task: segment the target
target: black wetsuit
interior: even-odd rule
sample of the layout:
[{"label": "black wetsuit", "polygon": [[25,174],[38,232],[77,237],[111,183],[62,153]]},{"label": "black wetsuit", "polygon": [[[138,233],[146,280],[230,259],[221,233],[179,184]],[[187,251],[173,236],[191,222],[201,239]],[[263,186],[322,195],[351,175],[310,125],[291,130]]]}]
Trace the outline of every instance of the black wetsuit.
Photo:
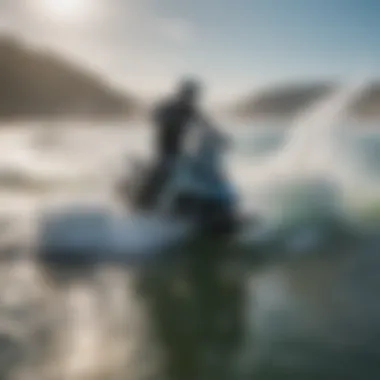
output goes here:
[{"label": "black wetsuit", "polygon": [[173,100],[175,101],[170,101],[161,105],[155,110],[154,117],[154,122],[157,128],[156,135],[157,153],[160,160],[176,158],[178,154],[180,154],[184,141],[189,123],[195,116],[195,111],[192,106]]},{"label": "black wetsuit", "polygon": [[141,201],[140,203],[148,207],[155,203],[156,198],[160,193],[165,183],[170,176],[172,165],[181,153],[184,141],[187,134],[189,123],[195,117],[196,113],[193,107],[176,100],[171,100],[159,105],[154,111],[153,118],[157,159],[157,162],[145,187],[141,194]]}]

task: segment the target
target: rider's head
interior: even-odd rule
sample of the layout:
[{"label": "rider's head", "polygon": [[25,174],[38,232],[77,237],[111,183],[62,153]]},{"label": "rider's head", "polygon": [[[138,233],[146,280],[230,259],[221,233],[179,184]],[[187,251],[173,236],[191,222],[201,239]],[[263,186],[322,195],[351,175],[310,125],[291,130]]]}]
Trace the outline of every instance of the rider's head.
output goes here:
[{"label": "rider's head", "polygon": [[193,104],[197,103],[201,95],[202,89],[201,83],[195,79],[187,78],[180,82],[178,89],[178,98],[183,102],[189,104]]}]

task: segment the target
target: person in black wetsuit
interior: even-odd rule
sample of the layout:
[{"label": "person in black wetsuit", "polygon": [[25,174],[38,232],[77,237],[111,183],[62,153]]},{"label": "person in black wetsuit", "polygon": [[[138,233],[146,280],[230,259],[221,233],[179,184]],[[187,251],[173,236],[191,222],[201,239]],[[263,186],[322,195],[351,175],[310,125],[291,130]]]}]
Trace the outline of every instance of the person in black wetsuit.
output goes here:
[{"label": "person in black wetsuit", "polygon": [[175,158],[181,153],[183,144],[191,121],[203,122],[198,108],[201,94],[201,85],[194,80],[183,80],[180,84],[177,92],[174,97],[159,104],[155,109],[153,115],[153,122],[156,127],[156,140],[157,154],[160,159],[171,159]]},{"label": "person in black wetsuit", "polygon": [[153,123],[155,127],[155,137],[157,164],[153,171],[152,175],[141,194],[141,203],[147,206],[153,204],[160,192],[166,181],[170,176],[173,165],[182,152],[183,146],[193,121],[201,125],[208,126],[209,124],[199,108],[199,103],[202,90],[201,84],[195,80],[187,79],[181,82],[175,96],[161,103],[154,109],[153,116]]}]

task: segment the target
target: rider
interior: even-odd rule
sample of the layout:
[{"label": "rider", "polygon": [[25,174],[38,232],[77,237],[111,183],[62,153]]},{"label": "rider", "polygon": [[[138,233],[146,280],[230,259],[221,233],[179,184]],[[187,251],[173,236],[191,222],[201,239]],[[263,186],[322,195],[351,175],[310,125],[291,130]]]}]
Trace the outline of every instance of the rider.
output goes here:
[{"label": "rider", "polygon": [[156,133],[157,154],[160,161],[165,161],[175,159],[181,152],[185,138],[192,122],[204,123],[199,110],[199,103],[203,86],[198,81],[191,79],[186,79],[180,82],[177,91],[173,97],[158,105],[153,114],[153,121],[157,128]]},{"label": "rider", "polygon": [[199,108],[199,103],[202,91],[202,85],[197,80],[191,79],[184,79],[179,85],[176,94],[171,98],[156,107],[153,114],[153,122],[156,128],[156,143],[157,165],[142,197],[150,203],[156,195],[158,195],[167,178],[170,176],[173,165],[182,152],[184,143],[192,124],[195,123],[205,128],[213,128]]}]

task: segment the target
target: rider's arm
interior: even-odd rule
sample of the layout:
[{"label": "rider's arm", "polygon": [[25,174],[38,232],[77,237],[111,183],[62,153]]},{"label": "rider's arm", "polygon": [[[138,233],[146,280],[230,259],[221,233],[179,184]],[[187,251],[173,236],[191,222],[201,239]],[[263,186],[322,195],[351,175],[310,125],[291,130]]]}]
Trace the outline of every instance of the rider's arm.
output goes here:
[{"label": "rider's arm", "polygon": [[202,113],[198,113],[196,116],[196,120],[197,124],[199,124],[201,128],[205,128],[209,130],[213,133],[215,137],[219,139],[220,143],[221,143],[227,147],[231,145],[231,139],[227,134],[222,132],[219,128],[216,127],[215,123],[212,122],[209,117],[207,117]]}]

